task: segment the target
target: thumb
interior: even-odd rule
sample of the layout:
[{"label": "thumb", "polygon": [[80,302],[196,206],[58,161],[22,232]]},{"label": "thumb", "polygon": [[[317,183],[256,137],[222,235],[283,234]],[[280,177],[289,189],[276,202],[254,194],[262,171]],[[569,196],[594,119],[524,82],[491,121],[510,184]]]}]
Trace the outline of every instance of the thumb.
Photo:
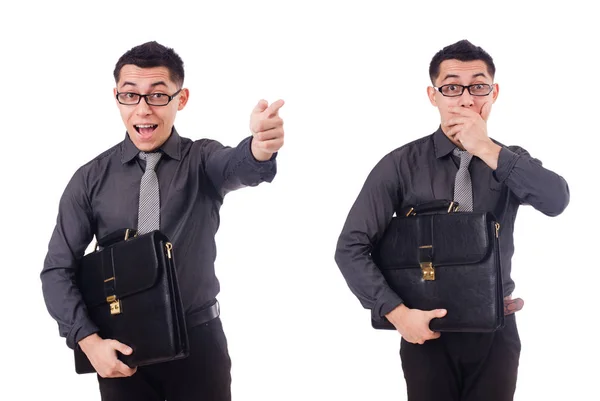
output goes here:
[{"label": "thumb", "polygon": [[480,113],[481,116],[483,120],[487,122],[488,119],[491,112],[492,104],[491,102],[486,102],[482,107]]},{"label": "thumb", "polygon": [[262,99],[257,103],[257,104],[253,110],[253,113],[260,113],[267,109],[268,105],[268,103],[266,100]]},{"label": "thumb", "polygon": [[447,310],[443,309],[436,309],[431,311],[430,312],[430,317],[433,318],[440,318],[446,315],[447,314]]},{"label": "thumb", "polygon": [[114,340],[113,344],[113,348],[121,353],[126,355],[130,355],[132,353],[132,349],[128,346],[115,340]]}]

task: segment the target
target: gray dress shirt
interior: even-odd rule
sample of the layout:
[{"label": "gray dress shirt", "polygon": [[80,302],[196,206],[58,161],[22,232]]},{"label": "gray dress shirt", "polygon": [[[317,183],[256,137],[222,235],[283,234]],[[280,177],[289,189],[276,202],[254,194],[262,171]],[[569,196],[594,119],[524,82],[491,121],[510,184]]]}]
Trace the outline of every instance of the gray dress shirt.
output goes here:
[{"label": "gray dress shirt", "polygon": [[[364,307],[371,310],[373,319],[379,320],[402,303],[402,299],[392,291],[370,256],[373,247],[381,237],[394,214],[412,205],[442,199],[453,200],[453,190],[459,159],[451,153],[455,147],[439,127],[435,133],[407,144],[387,154],[372,170],[350,211],[337,243],[335,259],[349,287]],[[517,146],[505,146],[495,141],[501,147],[497,169],[493,170],[477,157],[473,157],[469,168],[473,187],[473,211],[491,211],[501,224],[499,242],[505,296],[511,294],[515,286],[511,276],[511,259],[514,252],[513,229],[519,205],[528,204],[548,216],[557,216],[568,206],[570,197],[568,185],[562,177],[543,167],[540,161],[531,157],[527,151]]]},{"label": "gray dress shirt", "polygon": [[[160,189],[160,212],[161,230],[171,240],[176,256],[179,284],[185,310],[188,316],[212,303],[220,290],[214,267],[216,254],[215,235],[219,226],[219,211],[226,193],[247,186],[255,186],[264,181],[271,182],[276,174],[276,154],[267,162],[256,161],[251,152],[251,137],[246,138],[236,147],[227,147],[214,140],[204,139],[194,141],[182,137],[174,130],[160,150],[165,153],[156,168]],[[41,276],[43,294],[49,313],[57,321],[60,335],[66,338],[67,345],[73,349],[79,340],[99,330],[90,319],[78,289],[74,282],[74,273],[79,260],[94,237],[99,238],[119,229],[137,227],[140,180],[144,171],[144,162],[137,157],[139,151],[126,134],[124,141],[101,154],[77,170],[68,184],[60,200],[56,225],[51,237]]]}]

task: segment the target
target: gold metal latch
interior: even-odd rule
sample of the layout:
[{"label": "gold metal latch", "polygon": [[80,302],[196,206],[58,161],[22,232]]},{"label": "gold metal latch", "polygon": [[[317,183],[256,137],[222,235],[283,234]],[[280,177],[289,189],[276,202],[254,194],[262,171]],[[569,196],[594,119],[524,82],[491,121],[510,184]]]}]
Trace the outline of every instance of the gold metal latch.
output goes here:
[{"label": "gold metal latch", "polygon": [[171,259],[172,257],[171,250],[172,252],[172,244],[169,242],[167,242],[165,246],[167,251],[168,258]]},{"label": "gold metal latch", "polygon": [[113,295],[106,298],[107,303],[109,303],[110,307],[110,311],[111,315],[121,314],[121,305],[120,300],[117,299],[115,295]]},{"label": "gold metal latch", "polygon": [[448,207],[447,213],[457,212],[459,207],[459,204],[455,203],[457,202],[452,201],[451,203],[450,201],[449,209]]},{"label": "gold metal latch", "polygon": [[421,262],[420,265],[422,272],[422,276],[423,280],[430,281],[436,280],[435,279],[435,270],[432,264],[432,262]]},{"label": "gold metal latch", "polygon": [[497,221],[495,224],[495,228],[496,238],[500,237],[499,236],[499,233],[500,225]]}]

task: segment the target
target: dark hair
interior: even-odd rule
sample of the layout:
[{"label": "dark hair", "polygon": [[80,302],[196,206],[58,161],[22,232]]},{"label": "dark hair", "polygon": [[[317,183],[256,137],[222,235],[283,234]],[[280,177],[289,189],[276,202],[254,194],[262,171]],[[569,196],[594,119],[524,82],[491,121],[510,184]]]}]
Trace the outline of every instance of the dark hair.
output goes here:
[{"label": "dark hair", "polygon": [[492,57],[484,50],[480,47],[474,45],[467,40],[462,40],[451,45],[445,47],[441,50],[432,58],[429,69],[429,74],[433,85],[439,74],[440,65],[443,61],[453,59],[461,61],[471,61],[480,60],[485,62],[487,67],[488,72],[491,76],[493,78],[495,74],[495,67]]},{"label": "dark hair", "polygon": [[114,71],[115,82],[119,83],[120,73],[123,66],[129,64],[135,65],[141,68],[166,67],[169,71],[169,77],[179,87],[183,86],[184,76],[184,71],[183,62],[179,55],[171,48],[168,48],[160,44],[155,41],[151,41],[134,47],[121,56],[116,65]]}]

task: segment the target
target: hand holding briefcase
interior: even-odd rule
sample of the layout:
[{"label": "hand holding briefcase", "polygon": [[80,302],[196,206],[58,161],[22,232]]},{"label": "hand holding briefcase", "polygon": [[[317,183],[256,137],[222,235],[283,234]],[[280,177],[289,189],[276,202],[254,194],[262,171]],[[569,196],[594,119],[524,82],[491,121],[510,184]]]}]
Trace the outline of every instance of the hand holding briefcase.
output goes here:
[{"label": "hand holding briefcase", "polygon": [[[131,347],[133,351],[131,355],[125,355],[117,352],[119,359],[129,366],[134,367],[184,358],[188,355],[188,340],[183,307],[180,296],[175,267],[173,247],[166,236],[157,230],[139,236],[135,235],[135,230],[129,229],[113,233],[99,241],[95,251],[83,257],[77,271],[77,282],[91,319],[100,329],[99,336],[105,339],[114,339]],[[75,350],[75,368],[77,373],[89,373],[96,372],[85,354],[78,346]]]},{"label": "hand holding briefcase", "polygon": [[[402,299],[408,308],[424,310],[447,309],[445,317],[431,319],[430,329],[434,331],[477,332],[492,332],[504,326],[504,318],[502,278],[498,242],[500,225],[491,213],[473,212],[456,212],[457,203],[441,200],[411,208],[406,216],[394,217],[372,252],[373,260],[380,269],[388,284]],[[377,329],[396,329],[387,319],[380,321],[372,320],[372,326]]]}]

